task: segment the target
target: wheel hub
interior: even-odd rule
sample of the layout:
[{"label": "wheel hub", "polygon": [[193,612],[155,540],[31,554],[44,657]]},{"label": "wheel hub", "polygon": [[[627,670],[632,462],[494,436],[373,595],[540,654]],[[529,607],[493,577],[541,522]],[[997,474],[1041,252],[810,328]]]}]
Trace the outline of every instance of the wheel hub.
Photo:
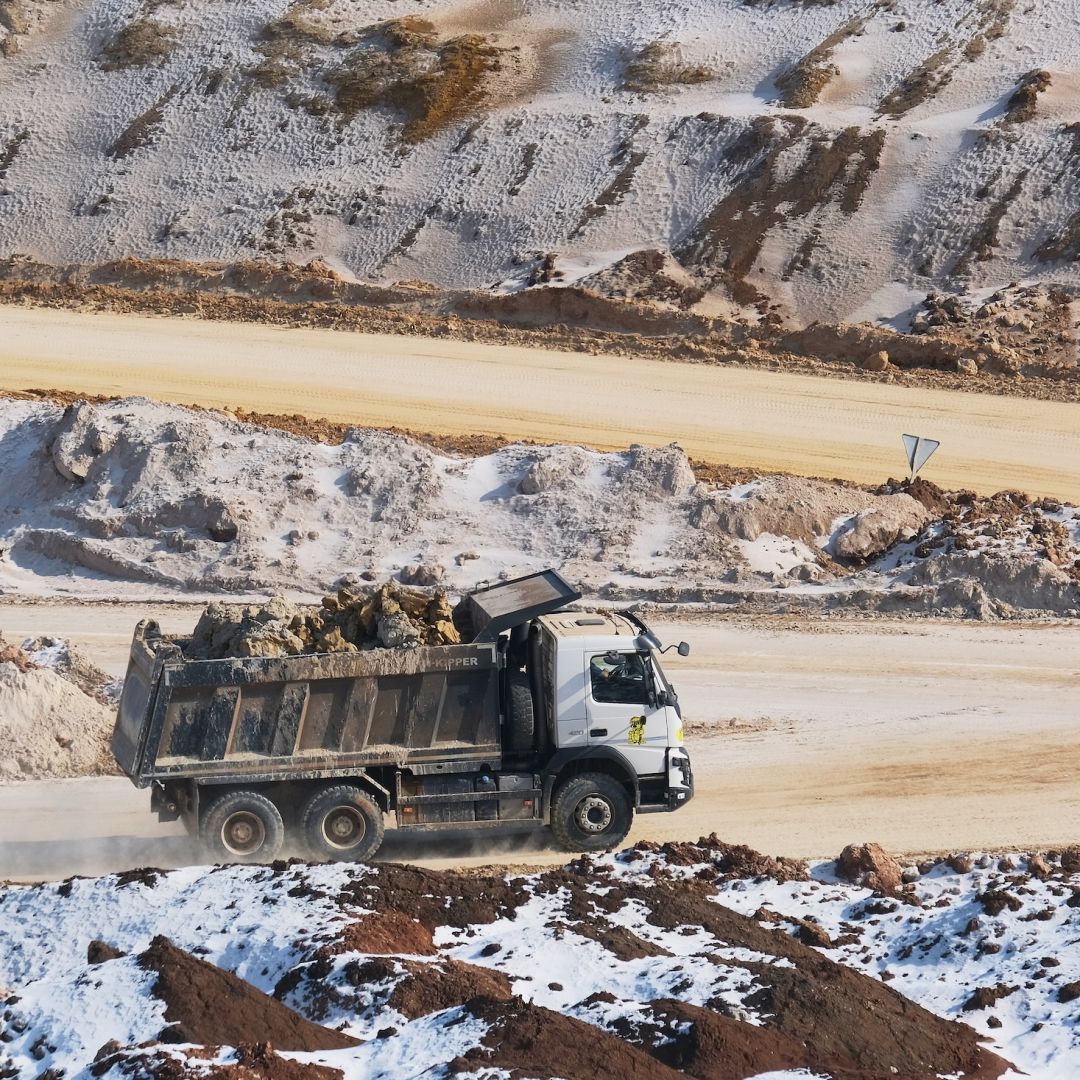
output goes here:
[{"label": "wheel hub", "polygon": [[258,851],[264,844],[266,837],[265,825],[256,814],[246,811],[240,811],[227,818],[222,827],[222,843],[230,853],[238,855],[249,855]]},{"label": "wheel hub", "polygon": [[363,816],[353,807],[338,807],[328,813],[323,824],[323,832],[328,844],[336,848],[343,849],[355,847],[364,837],[366,830]]},{"label": "wheel hub", "polygon": [[576,823],[582,830],[591,834],[596,834],[604,831],[612,824],[613,812],[610,803],[599,795],[591,795],[581,800],[575,812]]}]

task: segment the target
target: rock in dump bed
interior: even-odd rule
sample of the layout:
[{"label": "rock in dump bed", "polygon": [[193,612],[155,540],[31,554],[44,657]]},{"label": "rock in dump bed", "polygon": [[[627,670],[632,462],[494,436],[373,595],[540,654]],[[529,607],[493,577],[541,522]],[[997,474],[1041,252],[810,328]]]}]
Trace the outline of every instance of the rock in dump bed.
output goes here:
[{"label": "rock in dump bed", "polygon": [[441,590],[430,592],[389,582],[372,591],[345,589],[323,598],[320,607],[299,606],[274,596],[264,607],[212,603],[206,608],[185,651],[188,659],[217,659],[229,657],[272,657],[317,653],[366,651],[377,648],[404,648],[458,644],[462,642],[461,623],[465,612],[452,606],[446,593]]}]

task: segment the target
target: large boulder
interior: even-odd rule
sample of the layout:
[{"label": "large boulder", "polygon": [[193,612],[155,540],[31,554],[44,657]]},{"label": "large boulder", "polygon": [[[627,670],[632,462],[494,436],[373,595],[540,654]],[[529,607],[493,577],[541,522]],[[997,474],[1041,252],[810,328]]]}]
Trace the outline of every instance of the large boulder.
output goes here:
[{"label": "large boulder", "polygon": [[[765,533],[797,539],[811,546],[828,544],[827,551],[841,558],[867,560],[882,552],[903,536],[913,535],[932,519],[932,514],[920,503],[906,494],[874,494],[851,486],[795,477],[777,476],[706,495],[695,515],[695,524],[708,525],[711,521],[716,529],[732,538],[753,541]],[[846,519],[847,525],[836,535],[838,523]]]},{"label": "large boulder", "polygon": [[657,449],[636,443],[619,456],[620,460],[609,468],[609,475],[623,486],[628,486],[639,489],[644,493],[660,496],[683,496],[693,489],[697,481],[692,467],[684,451],[677,444],[673,443]]},{"label": "large boulder", "polygon": [[96,459],[112,448],[116,436],[103,427],[99,420],[97,408],[87,402],[77,402],[66,409],[54,433],[50,448],[52,461],[58,473],[68,481],[80,484],[85,482]]},{"label": "large boulder", "polygon": [[543,451],[529,465],[517,486],[518,493],[531,496],[568,487],[586,475],[588,463],[588,457],[585,452],[575,447],[553,447]]},{"label": "large boulder", "polygon": [[847,528],[834,538],[832,552],[837,558],[856,563],[865,563],[882,554],[898,542],[912,539],[929,520],[930,514],[920,503],[906,495],[881,497],[874,505],[858,513],[849,523]]},{"label": "large boulder", "polygon": [[422,562],[404,566],[399,572],[398,576],[401,582],[406,585],[420,587],[430,587],[438,585],[445,576],[445,568],[439,563]]},{"label": "large boulder", "polygon": [[858,885],[885,893],[895,893],[901,890],[903,870],[899,862],[891,856],[877,843],[851,844],[844,848],[837,862],[836,869],[837,876]]}]

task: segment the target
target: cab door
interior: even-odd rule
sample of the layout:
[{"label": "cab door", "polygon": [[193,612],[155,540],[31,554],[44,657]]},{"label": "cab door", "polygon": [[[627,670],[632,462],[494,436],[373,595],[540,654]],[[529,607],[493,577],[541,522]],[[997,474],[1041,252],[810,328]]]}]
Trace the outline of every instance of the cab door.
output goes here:
[{"label": "cab door", "polygon": [[585,677],[587,692],[588,735],[589,745],[609,745],[619,750],[642,774],[663,771],[668,738],[666,710],[656,704],[650,657],[648,652],[626,651],[586,654],[585,659]]}]

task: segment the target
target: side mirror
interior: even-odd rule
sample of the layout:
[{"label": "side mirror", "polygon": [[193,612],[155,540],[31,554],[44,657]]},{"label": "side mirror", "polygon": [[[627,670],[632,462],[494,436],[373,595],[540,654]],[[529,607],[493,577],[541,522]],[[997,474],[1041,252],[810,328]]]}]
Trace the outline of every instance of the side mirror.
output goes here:
[{"label": "side mirror", "polygon": [[659,690],[655,696],[655,701],[656,707],[661,708],[668,706],[671,702],[668,692],[665,690]]},{"label": "side mirror", "polygon": [[684,658],[690,654],[690,646],[686,641],[681,641],[677,646],[671,645],[660,650],[661,654],[665,654],[673,649],[676,649],[679,656]]}]

